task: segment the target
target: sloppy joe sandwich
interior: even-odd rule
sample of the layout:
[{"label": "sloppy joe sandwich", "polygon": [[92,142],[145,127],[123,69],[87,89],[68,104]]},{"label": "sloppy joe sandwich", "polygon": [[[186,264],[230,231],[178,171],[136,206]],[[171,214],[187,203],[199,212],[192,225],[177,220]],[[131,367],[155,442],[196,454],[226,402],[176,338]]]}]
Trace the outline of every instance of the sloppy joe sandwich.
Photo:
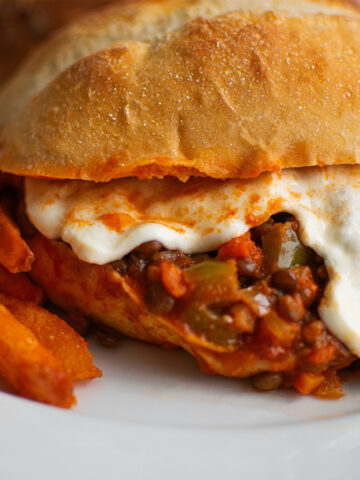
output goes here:
[{"label": "sloppy joe sandwich", "polygon": [[24,208],[33,231],[23,232],[35,257],[30,275],[53,302],[68,311],[76,310],[129,336],[158,344],[181,346],[197,358],[203,371],[233,377],[254,377],[254,385],[261,390],[293,385],[299,392],[334,398],[342,394],[337,371],[353,363],[360,354],[360,226],[360,13],[350,7],[327,1],[237,0],[182,0],[159,2],[152,1],[107,8],[63,30],[33,55],[0,92],[0,170],[24,178]]}]

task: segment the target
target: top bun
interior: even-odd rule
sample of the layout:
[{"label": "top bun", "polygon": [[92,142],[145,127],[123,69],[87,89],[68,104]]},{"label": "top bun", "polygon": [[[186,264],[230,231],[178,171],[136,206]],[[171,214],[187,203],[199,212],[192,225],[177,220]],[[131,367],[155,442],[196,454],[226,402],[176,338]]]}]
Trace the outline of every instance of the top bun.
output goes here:
[{"label": "top bun", "polygon": [[164,2],[143,2],[107,9],[67,28],[34,54],[0,93],[0,121],[4,126],[0,138],[0,169],[11,173],[31,176],[102,181],[130,175],[145,178],[172,175],[184,180],[192,175],[220,178],[246,178],[256,176],[265,171],[304,166],[360,163],[360,14],[357,10],[330,2],[295,0],[172,0]]}]

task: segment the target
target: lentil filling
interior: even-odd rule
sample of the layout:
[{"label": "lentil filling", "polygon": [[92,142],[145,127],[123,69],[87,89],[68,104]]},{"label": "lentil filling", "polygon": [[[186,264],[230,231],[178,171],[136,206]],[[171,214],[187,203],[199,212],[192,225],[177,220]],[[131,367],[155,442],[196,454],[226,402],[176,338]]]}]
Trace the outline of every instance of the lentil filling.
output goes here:
[{"label": "lentil filling", "polygon": [[343,395],[337,371],[351,364],[356,357],[328,331],[318,314],[318,306],[327,283],[327,272],[323,260],[311,249],[303,245],[298,236],[299,224],[291,214],[281,213],[273,216],[266,222],[221,246],[217,251],[192,255],[179,251],[166,250],[158,241],[146,242],[135,249],[127,256],[113,263],[113,268],[133,281],[141,291],[149,311],[164,317],[175,325],[179,332],[196,344],[222,354],[229,354],[241,351],[253,352],[258,358],[282,362],[292,358],[291,368],[261,373],[252,378],[254,387],[260,390],[270,390],[281,386],[294,387],[303,394],[312,394],[327,398],[337,398]]}]

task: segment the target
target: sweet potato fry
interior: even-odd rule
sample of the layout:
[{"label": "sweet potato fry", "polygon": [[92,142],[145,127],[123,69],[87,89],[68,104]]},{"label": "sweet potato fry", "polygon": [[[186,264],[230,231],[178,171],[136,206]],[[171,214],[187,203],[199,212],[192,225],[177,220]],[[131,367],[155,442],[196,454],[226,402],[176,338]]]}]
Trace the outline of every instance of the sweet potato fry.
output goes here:
[{"label": "sweet potato fry", "polygon": [[4,267],[0,266],[0,292],[16,298],[38,304],[42,302],[44,296],[42,290],[34,285],[30,280],[24,273],[20,273],[12,274],[7,270]]},{"label": "sweet potato fry", "polygon": [[73,382],[62,364],[52,353],[39,343],[34,334],[17,320],[4,306],[0,304],[0,374],[22,396],[50,404],[68,408],[76,402],[73,393]]},{"label": "sweet potato fry", "polygon": [[64,364],[66,370],[73,380],[89,379],[101,376],[102,372],[92,363],[92,356],[87,347],[87,342],[64,321],[55,315],[31,303],[12,298],[8,298],[4,295],[0,293],[0,300],[19,321],[33,332],[39,342],[52,352],[55,357]]},{"label": "sweet potato fry", "polygon": [[0,264],[12,273],[24,272],[30,270],[34,258],[33,254],[26,243],[21,236],[19,230],[9,216],[5,212],[3,208],[0,208]]}]

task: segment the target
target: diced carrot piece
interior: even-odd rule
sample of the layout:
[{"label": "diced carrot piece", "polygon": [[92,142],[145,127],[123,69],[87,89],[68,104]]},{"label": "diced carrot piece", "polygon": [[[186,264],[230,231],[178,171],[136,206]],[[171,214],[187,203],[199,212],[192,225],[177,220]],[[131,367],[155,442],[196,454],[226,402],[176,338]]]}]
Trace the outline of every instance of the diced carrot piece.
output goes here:
[{"label": "diced carrot piece", "polygon": [[260,262],[262,254],[260,248],[256,246],[255,242],[251,239],[249,231],[243,235],[235,238],[226,243],[219,248],[218,255],[221,258],[246,258],[250,257],[256,261]]},{"label": "diced carrot piece", "polygon": [[306,361],[310,363],[318,365],[321,364],[326,364],[329,362],[334,358],[336,349],[335,348],[332,344],[329,344],[324,347],[317,349],[313,350],[306,358]]},{"label": "diced carrot piece", "polygon": [[4,306],[0,304],[0,375],[22,396],[53,405],[68,408],[76,402],[73,393],[73,383],[61,362],[51,352],[41,345],[33,333],[16,319]]},{"label": "diced carrot piece", "polygon": [[4,293],[12,297],[18,298],[22,300],[29,301],[33,303],[38,304],[42,302],[44,296],[42,290],[33,284],[30,280],[24,273],[20,273],[12,274],[7,270],[4,267],[0,266],[0,292]]},{"label": "diced carrot piece", "polygon": [[337,399],[342,397],[345,395],[342,388],[341,382],[338,376],[336,371],[330,371],[325,374],[325,380],[320,385],[313,393],[316,396],[320,398],[331,399]]},{"label": "diced carrot piece", "polygon": [[178,298],[182,296],[186,293],[187,289],[184,279],[183,271],[176,265],[168,261],[162,261],[161,264],[161,279],[163,284],[165,288],[172,297]]},{"label": "diced carrot piece", "polygon": [[312,393],[321,385],[324,380],[324,375],[308,372],[303,372],[298,375],[295,382],[294,386],[301,394],[307,395]]},{"label": "diced carrot piece", "polygon": [[93,355],[89,352],[86,341],[62,319],[44,309],[33,304],[4,296],[0,293],[0,302],[4,304],[14,316],[34,334],[39,342],[52,352],[55,357],[63,363],[67,372],[73,381],[78,380],[95,378],[101,376],[102,372],[94,365],[92,359]]},{"label": "diced carrot piece", "polygon": [[31,251],[26,243],[21,236],[19,230],[14,223],[1,207],[0,210],[0,264],[12,273],[15,273],[29,271],[34,260],[34,255]]}]

